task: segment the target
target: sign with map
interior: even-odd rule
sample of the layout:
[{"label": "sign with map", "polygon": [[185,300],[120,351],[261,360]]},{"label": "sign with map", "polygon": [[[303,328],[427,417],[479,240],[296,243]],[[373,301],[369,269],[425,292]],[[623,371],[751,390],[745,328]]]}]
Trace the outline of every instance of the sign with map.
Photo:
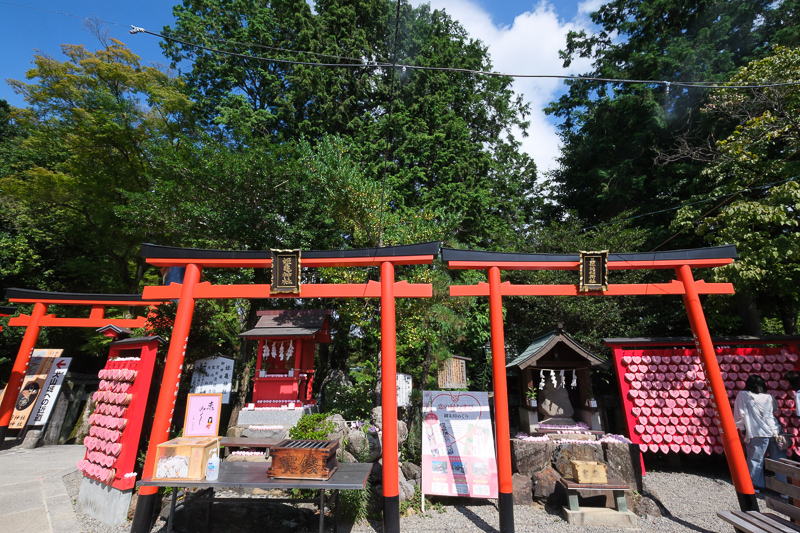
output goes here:
[{"label": "sign with map", "polygon": [[496,458],[487,392],[457,391],[423,391],[422,472],[422,493],[429,495],[462,496],[488,498],[498,498]]}]

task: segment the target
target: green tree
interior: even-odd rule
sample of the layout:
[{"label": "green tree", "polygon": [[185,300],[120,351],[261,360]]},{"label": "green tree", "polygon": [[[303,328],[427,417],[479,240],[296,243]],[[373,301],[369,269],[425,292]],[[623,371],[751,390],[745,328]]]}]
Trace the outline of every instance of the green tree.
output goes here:
[{"label": "green tree", "polygon": [[[684,156],[711,162],[703,174],[710,191],[693,199],[707,202],[681,209],[672,227],[678,230],[694,229],[703,239],[712,244],[735,243],[741,259],[733,264],[719,269],[717,277],[734,283],[737,289],[755,297],[763,310],[778,312],[785,334],[796,334],[800,300],[800,183],[800,138],[797,119],[800,114],[800,88],[796,85],[780,85],[758,89],[726,89],[714,94],[702,111],[710,119],[736,124],[730,135],[704,146],[687,146]],[[754,85],[768,80],[775,83],[796,82],[800,73],[800,48],[776,47],[771,55],[742,67],[730,80],[729,85]]]},{"label": "green tree", "polygon": [[[797,4],[796,0],[733,2],[719,0],[684,2],[672,0],[611,0],[592,14],[592,21],[600,27],[597,33],[571,32],[563,55],[567,66],[577,57],[592,59],[593,67],[586,75],[605,78],[662,81],[672,84],[569,81],[569,92],[548,107],[547,112],[561,119],[560,132],[564,146],[559,167],[552,176],[555,195],[562,208],[575,210],[579,218],[590,223],[605,221],[622,212],[650,212],[682,204],[690,195],[707,190],[707,184],[700,176],[703,163],[664,157],[675,145],[678,134],[702,138],[726,124],[710,122],[698,112],[709,91],[682,87],[680,83],[726,81],[737,68],[766,53],[771,44],[797,42]],[[666,239],[671,213],[665,213],[643,221],[653,233],[649,246],[661,245]],[[695,244],[687,234],[670,242],[670,247]]]},{"label": "green tree", "polygon": [[32,247],[46,262],[39,270],[41,276],[48,269],[59,273],[45,288],[89,292],[137,292],[146,267],[136,256],[139,244],[153,235],[135,224],[124,225],[116,210],[126,202],[125,195],[132,191],[147,191],[150,185],[153,147],[159,144],[170,145],[180,132],[190,103],[180,90],[181,82],[153,68],[140,66],[138,57],[118,41],[110,41],[99,51],[89,52],[84,46],[64,45],[65,62],[46,56],[35,56],[35,66],[26,76],[35,83],[8,80],[13,89],[24,96],[30,107],[13,111],[14,122],[27,134],[18,149],[19,160],[0,184],[5,194],[4,207],[12,211]]},{"label": "green tree", "polygon": [[[510,88],[511,79],[442,71],[399,70],[374,65],[394,58],[395,4],[386,0],[323,0],[316,3],[314,15],[303,1],[260,3],[244,0],[224,5],[216,0],[187,0],[175,10],[176,28],[165,28],[165,33],[188,42],[265,58],[260,60],[229,56],[170,40],[163,45],[172,61],[193,60],[193,69],[186,74],[187,86],[203,111],[206,123],[220,125],[228,134],[269,136],[280,142],[304,133],[313,144],[326,133],[340,134],[354,140],[353,155],[372,181],[382,181],[387,174],[387,188],[393,192],[386,205],[410,218],[418,210],[440,209],[452,214],[450,233],[465,244],[501,246],[530,221],[536,205],[533,197],[536,173],[534,163],[519,151],[511,130],[516,126],[525,129],[527,109]],[[396,61],[420,66],[491,70],[486,46],[468,38],[462,27],[444,12],[401,4]],[[276,60],[363,65],[345,68],[281,63]]]}]

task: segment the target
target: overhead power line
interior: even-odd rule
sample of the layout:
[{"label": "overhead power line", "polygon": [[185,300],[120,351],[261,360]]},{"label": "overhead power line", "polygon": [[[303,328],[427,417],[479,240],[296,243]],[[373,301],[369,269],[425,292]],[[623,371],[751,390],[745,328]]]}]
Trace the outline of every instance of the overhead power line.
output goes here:
[{"label": "overhead power line", "polygon": [[[373,62],[349,58],[344,59],[359,61],[354,63],[326,63],[262,57],[210,47],[157,32],[152,32],[141,27],[131,26],[130,34],[143,33],[209,52],[252,60],[285,64],[337,68],[386,68],[408,70],[441,71],[463,73],[489,76],[528,79],[559,79],[567,81],[588,81],[624,84],[652,84],[664,86],[668,92],[671,86],[687,88],[720,89],[755,89],[775,87],[800,85],[800,81],[774,82],[740,85],[706,81],[687,82],[658,80],[609,78],[601,77],[548,74],[519,74],[451,67],[442,67],[424,66],[392,62]],[[246,46],[261,47],[262,45],[217,40],[218,42],[229,43]],[[269,49],[298,53],[309,53],[279,48]]]}]

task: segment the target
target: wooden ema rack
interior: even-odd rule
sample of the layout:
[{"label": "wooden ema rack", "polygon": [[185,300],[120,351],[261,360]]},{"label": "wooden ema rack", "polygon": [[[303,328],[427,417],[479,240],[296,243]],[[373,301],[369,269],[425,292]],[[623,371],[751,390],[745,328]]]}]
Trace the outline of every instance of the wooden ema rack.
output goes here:
[{"label": "wooden ema rack", "polygon": [[268,471],[269,476],[275,478],[309,479],[314,480],[328,480],[338,468],[338,460],[336,454],[339,447],[338,441],[331,440],[327,441],[319,440],[299,440],[285,439],[271,449],[272,464]]},{"label": "wooden ema rack", "polygon": [[132,489],[136,481],[134,469],[154,366],[158,344],[157,337],[138,339],[129,339],[112,344],[107,364],[99,373],[100,389],[92,395],[96,405],[94,413],[90,417],[90,432],[83,442],[87,449],[85,458],[78,463],[78,468],[85,476],[120,490]]}]

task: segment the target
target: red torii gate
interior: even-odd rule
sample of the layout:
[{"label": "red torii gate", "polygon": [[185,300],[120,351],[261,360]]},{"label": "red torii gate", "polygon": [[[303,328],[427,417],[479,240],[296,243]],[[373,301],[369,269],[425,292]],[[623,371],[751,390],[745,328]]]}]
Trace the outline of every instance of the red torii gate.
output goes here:
[{"label": "red torii gate", "polygon": [[[410,284],[404,281],[395,282],[394,265],[430,264],[439,251],[439,242],[404,246],[351,250],[319,251],[302,251],[301,267],[327,267],[380,266],[380,282],[370,281],[365,284],[301,284],[299,294],[270,294],[270,285],[215,285],[199,281],[202,268],[271,268],[272,263],[270,250],[228,251],[178,248],[143,244],[140,254],[150,264],[157,267],[186,267],[183,284],[145,287],[143,295],[148,298],[179,299],[175,320],[144,468],[144,472],[152,472],[158,445],[168,440],[171,423],[196,299],[339,298],[381,298],[381,394],[383,429],[383,495],[384,501],[383,530],[388,533],[399,533],[399,505],[396,372],[395,297],[432,297],[431,284]],[[150,521],[157,498],[157,487],[141,487],[131,533],[145,533],[151,529]]]},{"label": "red torii gate", "polygon": [[607,291],[580,292],[578,285],[513,285],[509,282],[501,283],[500,270],[580,270],[579,254],[521,254],[449,249],[442,248],[442,258],[451,269],[487,270],[488,283],[450,287],[450,296],[489,296],[497,449],[500,527],[501,533],[512,533],[514,529],[507,389],[505,375],[505,347],[502,308],[502,296],[612,296],[635,295],[682,295],[697,348],[706,369],[705,373],[712,396],[712,402],[740,506],[743,511],[758,510],[753,487],[722,379],[708,328],[699,299],[699,294],[734,294],[733,285],[728,283],[707,283],[693,278],[691,268],[709,268],[730,264],[737,256],[734,245],[707,248],[645,253],[608,254],[608,270],[675,269],[678,279],[667,283],[639,284],[609,284]]},{"label": "red torii gate", "polygon": [[[8,317],[14,314],[15,313],[17,308],[12,306],[0,306],[0,317]],[[3,328],[2,324],[1,326],[0,324],[0,332],[2,332]]]},{"label": "red torii gate", "polygon": [[[4,441],[13,411],[24,377],[26,369],[30,361],[41,327],[87,327],[96,329],[109,325],[128,328],[144,327],[147,317],[138,317],[130,319],[112,319],[104,317],[106,307],[113,306],[148,306],[158,304],[162,301],[150,301],[143,299],[141,295],[127,294],[96,294],[51,292],[25,289],[9,288],[6,292],[6,299],[15,303],[34,304],[31,315],[22,314],[9,320],[9,326],[25,326],[26,330],[13,367],[0,408],[0,444]],[[86,318],[58,318],[53,314],[45,315],[49,305],[78,305],[91,306],[90,316]]]}]

